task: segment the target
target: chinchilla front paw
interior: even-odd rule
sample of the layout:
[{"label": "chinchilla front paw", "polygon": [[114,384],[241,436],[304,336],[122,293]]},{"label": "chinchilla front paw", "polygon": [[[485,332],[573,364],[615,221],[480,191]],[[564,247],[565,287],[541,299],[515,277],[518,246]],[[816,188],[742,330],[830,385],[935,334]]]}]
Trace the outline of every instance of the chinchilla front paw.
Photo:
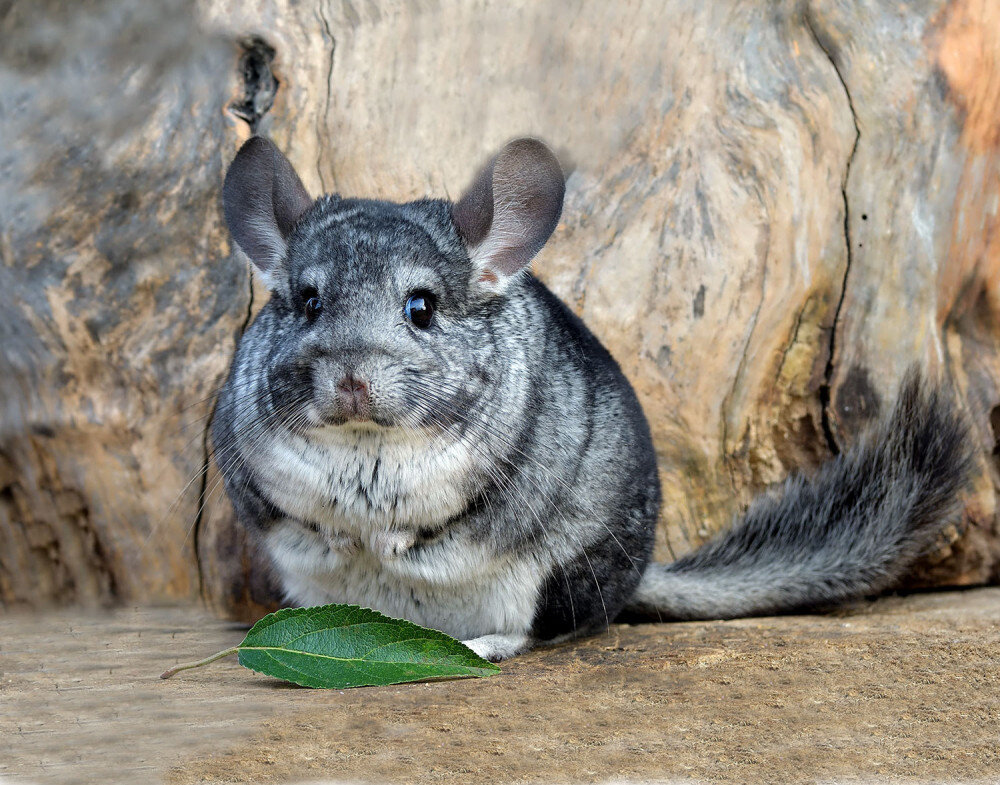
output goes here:
[{"label": "chinchilla front paw", "polygon": [[411,531],[386,530],[376,533],[372,540],[371,550],[381,560],[393,560],[401,557],[415,544],[415,534]]},{"label": "chinchilla front paw", "polygon": [[330,531],[324,531],[325,538],[331,550],[344,555],[352,555],[358,552],[361,548],[361,541],[357,538],[353,536],[342,532]]}]

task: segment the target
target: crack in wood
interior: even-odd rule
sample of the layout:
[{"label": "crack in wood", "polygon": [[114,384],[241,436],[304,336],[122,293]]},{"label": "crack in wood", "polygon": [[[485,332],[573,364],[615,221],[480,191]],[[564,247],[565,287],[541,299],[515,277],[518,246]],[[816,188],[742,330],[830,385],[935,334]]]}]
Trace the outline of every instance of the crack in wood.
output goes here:
[{"label": "crack in wood", "polygon": [[[249,124],[251,133],[256,134],[261,119],[271,108],[280,83],[270,70],[277,51],[263,39],[257,36],[252,36],[240,42],[243,52],[240,62],[240,68],[244,81],[243,99],[229,104],[229,110]],[[210,431],[218,401],[218,394],[211,404],[211,411],[202,435],[202,457],[196,515],[192,530],[192,536],[199,596],[206,601],[205,568],[201,546],[204,517],[208,501],[208,489],[207,484],[210,460]],[[247,273],[248,303],[244,317],[239,329],[239,336],[243,335],[253,318],[254,300],[253,273],[248,267]],[[235,261],[232,253],[230,259]]]},{"label": "crack in wood", "polygon": [[[318,147],[317,162],[317,172],[322,192],[327,193],[327,187],[323,173],[322,160],[322,152],[324,145],[325,135],[324,131],[329,128],[329,114],[331,106],[332,78],[336,53],[337,43],[331,31],[329,22],[323,10],[323,3],[319,3],[316,13],[321,25],[321,32],[330,43],[326,80],[325,103],[321,122],[317,118],[316,129]],[[334,190],[336,190],[336,183],[334,178]]]},{"label": "crack in wood", "polygon": [[834,433],[830,409],[832,405],[832,379],[834,372],[834,363],[837,329],[846,295],[848,280],[852,264],[852,244],[850,232],[850,205],[847,190],[851,169],[858,147],[861,135],[857,114],[849,87],[837,63],[829,43],[824,43],[823,39],[813,22],[811,8],[807,6],[804,11],[803,20],[806,28],[817,45],[830,63],[844,91],[855,131],[852,147],[847,159],[841,184],[841,192],[844,208],[844,230],[846,258],[840,293],[830,329],[828,348],[828,357],[824,375],[824,381],[819,390],[822,429],[829,449],[836,456],[841,450]]}]

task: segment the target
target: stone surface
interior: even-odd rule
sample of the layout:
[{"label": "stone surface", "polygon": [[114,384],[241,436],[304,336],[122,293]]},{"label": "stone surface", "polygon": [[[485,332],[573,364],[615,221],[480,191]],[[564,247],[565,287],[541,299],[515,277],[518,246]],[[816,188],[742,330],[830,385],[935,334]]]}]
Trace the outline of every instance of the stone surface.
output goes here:
[{"label": "stone surface", "polygon": [[291,687],[243,669],[231,658],[163,682],[156,677],[163,668],[237,644],[244,633],[195,610],[149,609],[96,616],[63,613],[5,618],[0,648],[0,781],[46,783],[274,783],[333,780],[395,783],[678,781],[720,783],[993,782],[1000,767],[1000,588],[925,595],[863,603],[837,615],[750,619],[736,621],[613,627],[607,634],[518,657],[489,679],[324,692]]},{"label": "stone surface", "polygon": [[926,0],[898,5],[874,0],[576,3],[439,2],[396,5],[274,0],[249,6],[232,0],[102,0],[69,6],[54,2],[8,2],[0,20],[0,167],[0,407],[0,599],[4,606],[203,597],[231,614],[257,616],[274,596],[265,573],[233,519],[208,456],[205,426],[237,334],[266,297],[229,249],[218,198],[224,166],[253,128],[285,149],[311,191],[402,199],[458,193],[484,158],[512,135],[537,134],[559,149],[570,173],[563,221],[536,264],[537,273],[581,314],[624,365],[652,421],[665,491],[659,557],[679,556],[728,524],[753,495],[843,449],[888,401],[904,368],[914,360],[953,382],[975,425],[982,455],[963,524],[916,572],[914,584],[974,583],[997,579],[1000,554],[998,431],[1000,427],[1000,133],[1000,20],[993,0]]}]

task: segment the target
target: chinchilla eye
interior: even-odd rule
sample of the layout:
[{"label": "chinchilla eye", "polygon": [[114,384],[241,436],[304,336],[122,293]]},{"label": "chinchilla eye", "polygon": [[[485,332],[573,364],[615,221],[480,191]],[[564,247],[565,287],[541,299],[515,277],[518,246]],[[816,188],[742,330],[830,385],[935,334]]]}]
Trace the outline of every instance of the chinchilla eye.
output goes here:
[{"label": "chinchilla eye", "polygon": [[311,286],[303,290],[301,298],[303,303],[304,313],[308,321],[312,322],[318,317],[322,310],[323,305],[317,290]]},{"label": "chinchilla eye", "polygon": [[408,298],[404,308],[406,316],[413,325],[421,329],[427,329],[431,324],[435,306],[435,297],[431,292],[424,290],[414,291]]}]

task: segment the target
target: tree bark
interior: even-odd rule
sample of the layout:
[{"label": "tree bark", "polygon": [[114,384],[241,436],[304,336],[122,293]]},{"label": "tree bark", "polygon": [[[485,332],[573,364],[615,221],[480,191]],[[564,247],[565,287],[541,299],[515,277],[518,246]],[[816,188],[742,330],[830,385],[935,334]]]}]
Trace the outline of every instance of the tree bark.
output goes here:
[{"label": "tree bark", "polygon": [[153,7],[128,0],[104,0],[81,9],[17,1],[0,19],[0,137],[2,250],[0,505],[0,597],[5,605],[203,597],[233,613],[253,617],[275,599],[265,566],[235,523],[208,455],[207,420],[237,337],[267,296],[229,246],[218,198],[225,165],[251,131],[268,135],[289,155],[310,191],[401,200],[459,193],[488,154],[514,135],[535,134],[556,146],[569,172],[563,220],[534,269],[604,340],[635,386],[653,426],[665,497],[656,555],[673,559],[727,526],[753,496],[847,448],[870,419],[887,408],[905,368],[916,361],[954,387],[974,424],[981,459],[962,522],[913,574],[914,585],[966,584],[996,580],[999,562],[1000,422],[1000,9],[991,1],[833,2],[465,3],[374,5],[276,0],[255,9],[227,0],[181,0]]}]

